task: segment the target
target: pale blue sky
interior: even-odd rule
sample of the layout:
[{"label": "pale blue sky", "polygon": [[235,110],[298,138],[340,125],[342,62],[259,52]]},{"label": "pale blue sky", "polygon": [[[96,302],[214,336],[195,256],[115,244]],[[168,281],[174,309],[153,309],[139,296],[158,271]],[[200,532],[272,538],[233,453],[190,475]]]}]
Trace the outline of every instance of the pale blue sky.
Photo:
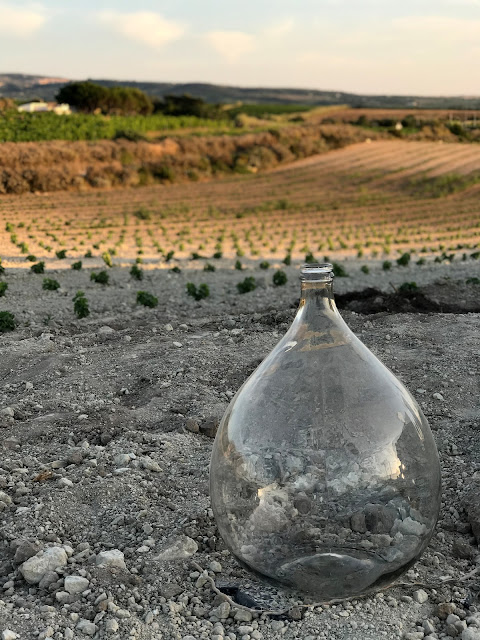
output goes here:
[{"label": "pale blue sky", "polygon": [[0,71],[51,75],[72,78],[102,78],[181,82],[206,82],[247,86],[297,87],[370,93],[440,95],[480,95],[480,75],[477,68],[480,55],[480,0],[293,0],[244,0],[240,2],[202,0],[83,0],[81,4],[56,0],[29,2],[22,0],[0,0]]}]

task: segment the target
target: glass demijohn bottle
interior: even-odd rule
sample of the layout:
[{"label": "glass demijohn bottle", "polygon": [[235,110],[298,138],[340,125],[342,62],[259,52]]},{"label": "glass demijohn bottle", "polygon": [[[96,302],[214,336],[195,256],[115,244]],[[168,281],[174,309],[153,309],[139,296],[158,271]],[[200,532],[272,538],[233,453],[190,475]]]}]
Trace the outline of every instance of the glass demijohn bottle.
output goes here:
[{"label": "glass demijohn bottle", "polygon": [[388,586],[417,560],[427,546],[439,514],[441,481],[438,453],[428,424],[415,400],[397,378],[353,334],[337,311],[332,291],[332,265],[316,264],[302,267],[300,306],[290,329],[234,396],[223,418],[214,443],[210,471],[210,489],[212,504],[219,531],[227,547],[242,565],[272,583],[308,593],[319,601],[358,596]]}]

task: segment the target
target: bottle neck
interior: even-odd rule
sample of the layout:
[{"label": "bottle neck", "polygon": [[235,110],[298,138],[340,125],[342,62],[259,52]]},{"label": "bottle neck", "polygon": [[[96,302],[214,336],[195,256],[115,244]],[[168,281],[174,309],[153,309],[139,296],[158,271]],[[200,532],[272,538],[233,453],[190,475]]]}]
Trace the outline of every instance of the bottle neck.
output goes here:
[{"label": "bottle neck", "polygon": [[332,281],[301,281],[301,288],[300,309],[306,308],[314,313],[322,312],[337,313],[337,309],[335,304],[333,292],[333,286]]}]

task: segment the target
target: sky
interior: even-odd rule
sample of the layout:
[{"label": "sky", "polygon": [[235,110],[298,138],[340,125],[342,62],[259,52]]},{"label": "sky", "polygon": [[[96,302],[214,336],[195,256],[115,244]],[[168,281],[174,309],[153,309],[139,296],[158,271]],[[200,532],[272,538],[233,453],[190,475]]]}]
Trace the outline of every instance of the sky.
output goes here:
[{"label": "sky", "polygon": [[0,0],[0,72],[36,74],[76,79],[96,78],[164,82],[205,82],[225,85],[306,88],[370,94],[426,95],[480,95],[480,0],[280,0],[202,0],[84,0],[75,3],[62,0],[27,1],[23,0]]}]

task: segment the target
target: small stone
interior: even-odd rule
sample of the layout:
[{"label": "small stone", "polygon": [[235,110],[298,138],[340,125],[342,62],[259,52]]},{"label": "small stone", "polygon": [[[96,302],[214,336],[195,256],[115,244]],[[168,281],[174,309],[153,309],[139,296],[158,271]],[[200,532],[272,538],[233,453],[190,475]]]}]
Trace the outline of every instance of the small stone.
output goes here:
[{"label": "small stone", "polygon": [[16,634],[16,633],[9,629],[5,629],[2,633],[2,640],[15,640],[20,637]]},{"label": "small stone", "polygon": [[0,411],[0,415],[1,415],[5,416],[14,418],[15,413],[14,409],[11,407],[6,407],[1,410]]},{"label": "small stone", "polygon": [[215,438],[218,428],[220,422],[219,418],[215,416],[211,416],[206,419],[200,426],[200,432],[204,435],[211,438]]},{"label": "small stone", "polygon": [[365,514],[360,511],[353,514],[350,519],[350,524],[352,531],[360,533],[365,533],[366,531]]},{"label": "small stone", "polygon": [[[302,611],[299,606],[295,606],[291,608],[290,608],[288,612],[289,618],[296,621],[300,621],[302,618]],[[348,611],[340,611],[339,615],[346,614],[346,616],[348,615]]]},{"label": "small stone", "polygon": [[111,549],[113,550],[103,551],[97,554],[96,559],[96,566],[101,567],[115,568],[126,569],[126,563],[125,565],[124,554],[120,550],[116,549]]},{"label": "small stone", "polygon": [[270,624],[271,627],[273,631],[280,631],[284,626],[284,622],[280,620],[272,620]]},{"label": "small stone", "polygon": [[146,456],[142,458],[141,457],[140,461],[144,469],[157,473],[162,471],[162,469],[158,463],[154,460],[148,456]]},{"label": "small stone", "polygon": [[452,614],[456,609],[456,607],[454,603],[450,602],[445,602],[438,604],[438,605],[436,609],[436,615],[441,619],[446,619],[448,615]]},{"label": "small stone", "polygon": [[393,526],[395,521],[395,511],[393,508],[389,508],[379,504],[367,504],[364,509],[365,515],[366,528],[373,533],[389,533]]},{"label": "small stone", "polygon": [[58,481],[58,485],[61,487],[69,487],[73,486],[74,483],[68,478],[64,477],[61,477]]},{"label": "small stone", "polygon": [[168,323],[164,325],[164,329],[169,332],[172,331],[173,331],[173,326],[169,323]]},{"label": "small stone", "polygon": [[74,638],[74,633],[72,629],[68,627],[64,629],[64,639],[67,640],[73,640]]},{"label": "small stone", "polygon": [[446,622],[447,626],[449,624],[455,625],[454,624],[460,620],[460,617],[457,615],[453,614],[449,614],[447,617]]},{"label": "small stone", "polygon": [[197,543],[191,538],[187,536],[181,536],[161,552],[155,559],[161,561],[173,561],[185,559],[193,555],[198,549]]},{"label": "small stone", "polygon": [[434,633],[435,633],[435,628],[431,621],[429,620],[424,620],[422,624],[422,626],[425,632],[425,634],[430,635]]},{"label": "small stone", "polygon": [[471,545],[460,540],[454,540],[452,547],[452,556],[463,559],[471,559],[476,555],[476,551]]},{"label": "small stone", "polygon": [[186,421],[185,428],[189,431],[193,433],[198,433],[200,429],[199,424],[196,418],[188,418]]},{"label": "small stone", "polygon": [[145,614],[144,621],[146,625],[150,625],[153,621],[154,620],[154,616],[153,611],[150,610]]},{"label": "small stone", "polygon": [[464,630],[463,629],[461,636],[461,640],[480,640],[480,630],[475,628],[468,628]]},{"label": "small stone", "polygon": [[445,628],[445,630],[448,636],[452,637],[456,637],[459,635],[459,631],[458,630],[454,624],[447,624]]},{"label": "small stone", "polygon": [[234,619],[241,622],[251,622],[253,617],[253,616],[251,612],[245,609],[238,609],[234,615]]},{"label": "small stone", "polygon": [[442,394],[437,392],[433,394],[433,398],[440,401],[444,401],[444,398]]},{"label": "small stone", "polygon": [[38,553],[39,549],[39,546],[27,540],[22,540],[18,546],[17,546],[14,557],[14,562],[17,564],[21,564]]},{"label": "small stone", "polygon": [[105,624],[105,628],[106,632],[110,634],[114,634],[118,631],[119,627],[119,626],[118,622],[114,619],[112,618],[107,619],[107,620]]},{"label": "small stone", "polygon": [[101,327],[100,327],[98,331],[99,334],[102,335],[107,335],[115,333],[115,330],[110,327],[111,326],[105,325]]},{"label": "small stone", "polygon": [[74,594],[81,593],[87,589],[89,585],[89,580],[84,577],[80,576],[66,576],[64,582],[64,586],[65,590],[70,594]]},{"label": "small stone", "polygon": [[65,591],[59,591],[55,593],[55,598],[58,602],[62,604],[69,603],[71,599],[71,597],[69,593]]},{"label": "small stone", "polygon": [[209,565],[209,569],[214,572],[217,573],[221,573],[222,569],[222,565],[217,561],[212,561]]},{"label": "small stone", "polygon": [[38,584],[38,588],[46,590],[51,585],[59,580],[59,575],[54,571],[47,571],[42,578]]},{"label": "small stone", "polygon": [[211,610],[211,615],[221,620],[227,619],[229,617],[231,608],[230,604],[225,601],[219,605]]},{"label": "small stone", "polygon": [[60,547],[51,547],[39,554],[30,558],[20,566],[20,571],[29,584],[35,584],[40,582],[42,578],[48,571],[52,571],[58,567],[62,567],[66,565],[68,560],[67,555],[64,549]]},{"label": "small stone", "polygon": [[33,389],[33,383],[29,381],[25,383],[25,388],[26,390],[30,390]]},{"label": "small stone", "polygon": [[177,341],[175,341],[172,343],[176,348],[180,348],[184,345],[183,344]]},{"label": "small stone", "polygon": [[115,456],[113,460],[115,466],[118,467],[125,467],[130,463],[131,459],[130,455],[127,453],[120,453]]},{"label": "small stone", "polygon": [[96,625],[90,621],[85,619],[81,619],[76,626],[76,629],[82,632],[83,634],[91,636],[95,635],[98,629],[97,625]]},{"label": "small stone", "polygon": [[10,505],[12,502],[12,500],[9,495],[2,491],[0,491],[0,502],[4,504],[5,505]]},{"label": "small stone", "polygon": [[420,590],[417,590],[412,594],[414,599],[417,603],[421,604],[425,603],[428,599],[428,594],[422,589],[418,589]]}]

